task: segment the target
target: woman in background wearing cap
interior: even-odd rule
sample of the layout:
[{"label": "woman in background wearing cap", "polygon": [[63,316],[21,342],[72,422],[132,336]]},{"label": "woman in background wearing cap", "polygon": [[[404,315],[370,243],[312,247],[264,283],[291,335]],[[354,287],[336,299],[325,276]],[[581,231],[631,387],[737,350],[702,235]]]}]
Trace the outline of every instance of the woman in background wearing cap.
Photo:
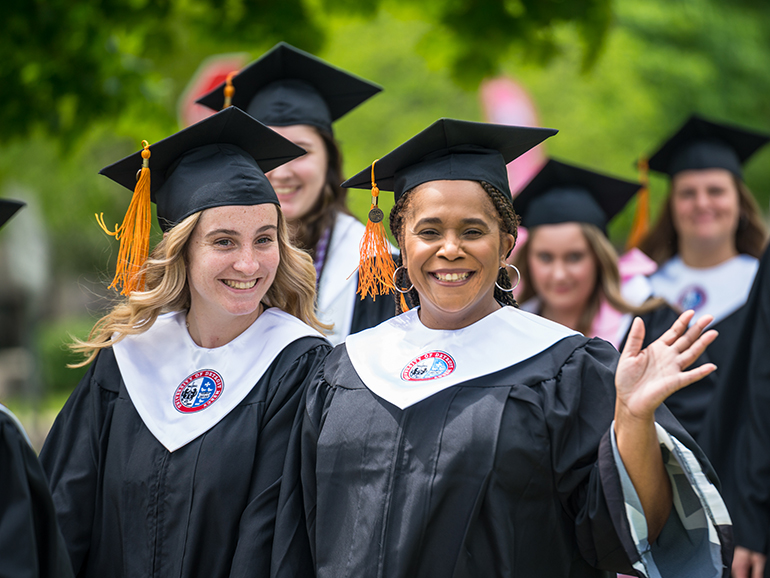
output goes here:
[{"label": "woman in background wearing cap", "polygon": [[288,440],[294,430],[305,381],[329,350],[313,312],[314,269],[308,256],[290,245],[277,198],[263,172],[302,154],[300,149],[234,107],[213,116],[102,170],[103,174],[132,189],[135,169],[148,159],[152,172],[152,191],[164,237],[147,260],[130,254],[149,237],[149,223],[131,223],[131,214],[150,214],[145,168],[121,230],[121,256],[128,252],[131,259],[115,278],[129,297],[96,323],[87,341],[74,344],[92,366],[58,416],[41,454],[76,576],[127,577],[270,576],[274,525]]},{"label": "woman in background wearing cap", "polygon": [[685,330],[691,314],[684,314],[663,339],[640,352],[643,325],[635,321],[629,345],[618,362],[618,352],[605,341],[587,339],[568,328],[515,308],[505,261],[515,243],[517,218],[512,206],[505,164],[556,131],[441,119],[344,184],[364,189],[373,179],[382,190],[393,190],[397,199],[389,222],[402,250],[395,284],[414,308],[372,329],[350,336],[328,356],[317,379],[308,389],[302,444],[302,477],[312,557],[318,577],[525,576],[606,576],[605,570],[667,576],[720,576],[729,552],[729,523],[718,493],[701,469],[707,467],[697,446],[660,403],[670,392],[706,375],[712,366],[681,372],[715,336],[701,333],[708,318]]},{"label": "woman in background wearing cap", "polygon": [[[34,578],[66,578],[73,575],[65,544],[59,528],[45,474],[41,467],[31,443],[19,421],[4,405],[0,404],[0,563],[0,576]],[[0,228],[4,225],[25,203],[2,199],[0,203]]]},{"label": "woman in background wearing cap", "polygon": [[[364,227],[346,208],[346,191],[342,186],[342,154],[333,132],[333,122],[382,90],[379,86],[333,66],[314,56],[282,42],[232,77],[232,103],[307,151],[306,155],[266,173],[279,198],[295,245],[309,252],[316,268],[318,283],[317,314],[322,321],[334,327],[327,337],[333,345],[341,343],[347,335],[375,325],[394,315],[392,299],[357,298],[358,276],[354,274],[359,264],[359,243],[364,234]],[[197,101],[217,111],[228,104],[225,95],[226,85],[221,85]]]},{"label": "woman in background wearing cap", "polygon": [[[712,315],[719,337],[706,353],[717,366],[717,377],[725,370],[733,351],[732,345],[745,313],[744,307],[767,237],[767,233],[755,201],[742,179],[742,164],[770,139],[767,135],[715,122],[694,115],[649,158],[649,169],[670,175],[670,193],[656,224],[639,247],[659,264],[659,270],[649,278],[652,294],[661,297],[681,310],[694,309],[697,317],[705,313]],[[650,332],[658,335],[664,329],[651,327]]]},{"label": "woman in background wearing cap", "polygon": [[648,295],[636,296],[635,291],[637,279],[632,277],[622,288],[617,254],[607,236],[607,224],[640,189],[641,185],[605,175],[573,165],[550,159],[514,200],[514,206],[528,232],[527,239],[516,254],[515,264],[520,272],[523,289],[518,296],[523,308],[578,331],[589,337],[600,337],[618,347],[631,322],[630,314],[637,315],[649,312],[662,304],[662,299],[646,302]]},{"label": "woman in background wearing cap", "polygon": [[[514,200],[514,205],[528,231],[527,240],[517,254],[515,264],[521,272],[524,289],[519,296],[524,308],[578,331],[589,337],[601,337],[621,350],[634,315],[641,315],[646,327],[654,328],[658,333],[646,332],[644,346],[655,340],[680,316],[660,298],[650,297],[649,281],[641,274],[633,276],[621,284],[617,254],[606,235],[606,228],[610,219],[619,212],[640,188],[639,184],[621,180],[551,159]],[[694,384],[667,397],[666,405],[690,434],[697,439],[715,382],[714,376],[708,376]],[[637,250],[636,265],[651,265],[654,271],[655,264]],[[696,366],[709,362],[704,356],[696,361]]]}]

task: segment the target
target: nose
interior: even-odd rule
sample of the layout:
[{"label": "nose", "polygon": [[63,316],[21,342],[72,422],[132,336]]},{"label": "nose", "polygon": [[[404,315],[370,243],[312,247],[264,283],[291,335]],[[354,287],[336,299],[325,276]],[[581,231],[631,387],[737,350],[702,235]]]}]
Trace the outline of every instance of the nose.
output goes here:
[{"label": "nose", "polygon": [[554,261],[551,271],[553,279],[557,281],[561,281],[567,277],[567,268],[564,262],[558,259]]},{"label": "nose", "polygon": [[709,197],[708,192],[704,189],[697,189],[695,196],[695,206],[702,209],[707,207],[709,203]]},{"label": "nose", "polygon": [[292,173],[292,169],[293,161],[291,162],[285,163],[274,169],[266,173],[267,178],[271,182],[279,182],[286,179],[290,178]]},{"label": "nose", "polygon": [[443,257],[449,260],[454,260],[459,258],[462,256],[463,252],[462,246],[459,237],[453,233],[449,233],[444,238],[440,248],[437,254],[439,257]]},{"label": "nose", "polygon": [[233,265],[233,269],[247,277],[251,277],[256,274],[260,267],[257,251],[253,248],[249,247],[243,247],[237,252],[236,260]]}]

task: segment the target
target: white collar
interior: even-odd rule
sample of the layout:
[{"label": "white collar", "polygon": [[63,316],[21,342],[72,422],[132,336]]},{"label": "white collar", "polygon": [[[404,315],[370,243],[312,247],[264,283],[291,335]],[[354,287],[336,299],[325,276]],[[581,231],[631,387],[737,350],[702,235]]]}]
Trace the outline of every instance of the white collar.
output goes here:
[{"label": "white collar", "polygon": [[276,308],[269,308],[262,313],[248,329],[232,341],[218,348],[209,349],[198,346],[191,338],[185,324],[185,312],[173,312],[159,316],[151,328],[141,334],[128,336],[112,345],[120,372],[132,402],[143,422],[160,443],[172,453],[212,428],[242,401],[285,347],[298,339],[308,336],[322,337],[318,332],[295,317]]},{"label": "white collar", "polygon": [[435,330],[425,327],[420,321],[417,309],[410,310],[375,327],[347,337],[346,346],[352,365],[367,388],[380,397],[402,409],[417,403],[449,387],[508,368],[534,356],[565,338],[579,333],[536,315],[510,307],[503,307],[470,326],[457,330]]},{"label": "white collar", "polygon": [[675,256],[661,266],[650,278],[653,294],[663,298],[673,305],[683,310],[693,309],[695,313],[692,323],[705,314],[711,314],[714,318],[714,323],[721,321],[741,307],[747,299],[758,267],[758,260],[748,255],[741,254],[713,267],[698,269],[686,266],[679,256]]},{"label": "white collar", "polygon": [[320,321],[333,325],[332,331],[327,337],[333,345],[341,343],[349,332],[351,326],[358,282],[357,269],[359,265],[359,244],[366,228],[355,218],[339,212],[336,219],[330,242],[326,252],[325,262],[319,285],[316,310]]}]

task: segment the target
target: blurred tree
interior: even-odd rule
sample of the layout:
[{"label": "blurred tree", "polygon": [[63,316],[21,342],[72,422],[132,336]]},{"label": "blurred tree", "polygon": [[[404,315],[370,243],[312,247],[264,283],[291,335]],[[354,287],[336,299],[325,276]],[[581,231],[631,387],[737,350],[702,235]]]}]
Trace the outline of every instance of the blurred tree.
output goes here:
[{"label": "blurred tree", "polygon": [[[385,0],[280,0],[227,0],[75,0],[9,0],[4,3],[0,39],[0,141],[28,135],[38,126],[69,141],[97,120],[115,116],[140,100],[146,115],[163,115],[169,89],[157,64],[181,53],[192,38],[205,38],[207,42],[233,45],[258,43],[266,47],[281,39],[315,53],[326,39],[325,19],[330,15],[374,17]],[[556,23],[573,22],[578,26],[585,48],[585,64],[596,60],[610,20],[610,0],[455,0],[451,2],[435,0],[418,4],[420,13],[451,35],[451,43],[443,43],[442,52],[451,47],[450,58],[454,76],[469,85],[496,71],[501,56],[513,45],[527,46],[540,61],[556,53],[557,43],[552,29]],[[389,0],[388,5],[397,11],[415,11],[415,4],[406,0]]]}]

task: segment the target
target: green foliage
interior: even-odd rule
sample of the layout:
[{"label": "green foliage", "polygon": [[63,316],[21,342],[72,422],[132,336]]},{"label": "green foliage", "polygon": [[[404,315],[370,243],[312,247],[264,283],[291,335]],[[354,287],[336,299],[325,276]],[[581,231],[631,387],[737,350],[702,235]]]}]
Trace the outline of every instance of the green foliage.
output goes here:
[{"label": "green foliage", "polygon": [[72,335],[82,339],[87,337],[94,320],[87,317],[66,318],[45,323],[39,328],[37,339],[40,375],[44,390],[48,393],[70,393],[86,372],[86,367],[71,369],[66,365],[81,362],[83,357],[73,353],[67,346],[72,340]]}]

